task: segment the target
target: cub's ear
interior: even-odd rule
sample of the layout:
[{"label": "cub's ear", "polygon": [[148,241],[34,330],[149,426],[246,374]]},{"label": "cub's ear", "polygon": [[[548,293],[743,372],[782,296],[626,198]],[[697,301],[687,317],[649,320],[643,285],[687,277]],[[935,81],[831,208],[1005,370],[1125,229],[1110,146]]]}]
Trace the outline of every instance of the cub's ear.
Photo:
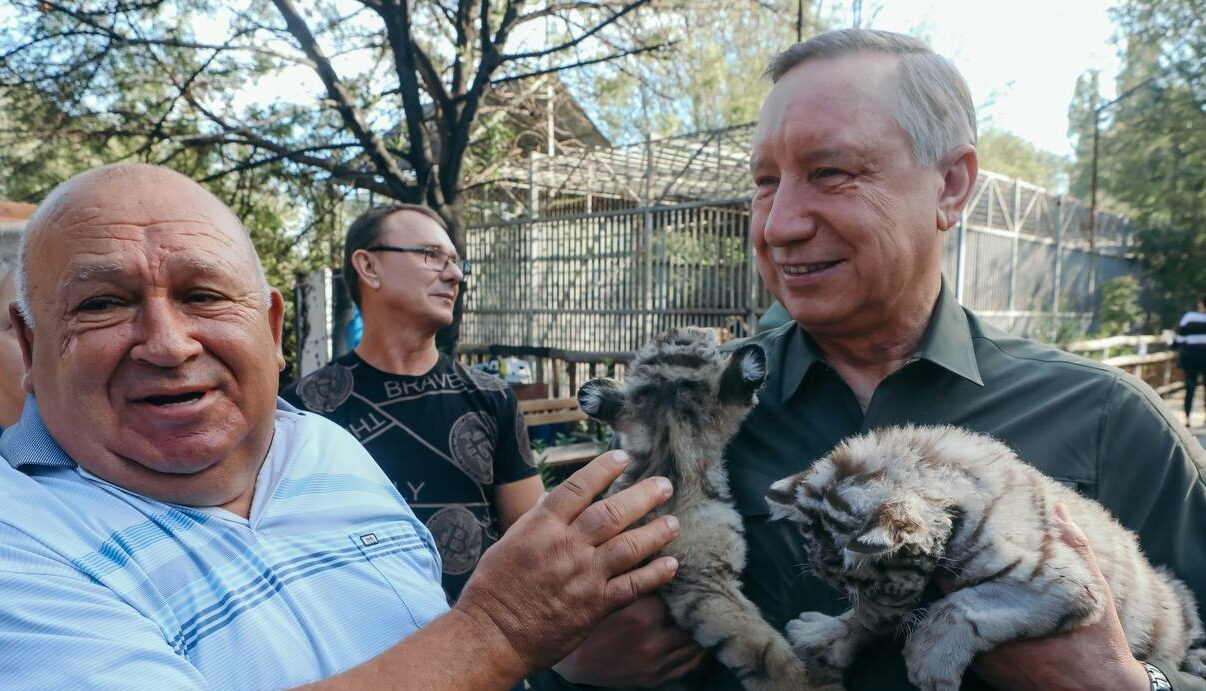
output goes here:
[{"label": "cub's ear", "polygon": [[597,378],[584,383],[579,389],[577,396],[581,410],[591,417],[609,425],[613,425],[623,405],[624,400],[620,385],[613,379]]},{"label": "cub's ear", "polygon": [[786,519],[798,522],[805,522],[806,518],[800,508],[796,495],[798,484],[801,480],[799,475],[793,475],[777,481],[770,485],[764,497],[770,510],[770,520]]},{"label": "cub's ear", "polygon": [[737,402],[746,403],[752,400],[754,394],[764,381],[767,373],[767,362],[765,351],[757,343],[748,343],[735,350],[730,357],[721,376],[718,393],[722,402]]}]

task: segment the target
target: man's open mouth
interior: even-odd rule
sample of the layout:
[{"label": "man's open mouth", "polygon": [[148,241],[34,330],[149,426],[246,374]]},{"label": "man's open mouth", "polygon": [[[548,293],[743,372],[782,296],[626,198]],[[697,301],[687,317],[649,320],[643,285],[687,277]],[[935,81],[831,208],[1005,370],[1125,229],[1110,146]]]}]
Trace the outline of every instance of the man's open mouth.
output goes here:
[{"label": "man's open mouth", "polygon": [[188,404],[199,400],[203,397],[205,392],[201,391],[195,391],[178,394],[168,395],[154,395],[145,397],[139,400],[144,403],[152,405],[164,407]]},{"label": "man's open mouth", "polygon": [[841,263],[842,260],[800,264],[785,264],[781,265],[784,272],[789,275],[804,275],[821,271]]}]

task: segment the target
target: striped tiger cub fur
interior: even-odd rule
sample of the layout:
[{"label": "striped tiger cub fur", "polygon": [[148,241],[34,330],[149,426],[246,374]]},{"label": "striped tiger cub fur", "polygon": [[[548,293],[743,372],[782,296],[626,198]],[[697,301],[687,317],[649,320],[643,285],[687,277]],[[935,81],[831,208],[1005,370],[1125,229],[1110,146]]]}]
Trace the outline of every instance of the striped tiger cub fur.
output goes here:
[{"label": "striped tiger cub fur", "polygon": [[669,477],[676,490],[671,500],[646,517],[646,521],[670,512],[680,520],[680,535],[662,551],[681,562],[676,577],[659,591],[675,620],[703,646],[713,649],[719,660],[738,676],[746,689],[772,691],[812,689],[804,667],[784,637],[763,619],[755,605],[741,593],[739,577],[745,565],[746,553],[742,519],[732,504],[727,476],[721,453],[755,402],[755,393],[766,376],[765,352],[755,343],[739,347],[728,359],[717,350],[712,333],[696,329],[670,330],[642,349],[628,367],[625,385],[610,379],[593,379],[582,386],[578,395],[582,411],[614,428],[622,447],[633,457],[629,467],[608,492],[612,493],[654,474]]},{"label": "striped tiger cub fur", "polygon": [[[1101,614],[1102,591],[1081,557],[1062,541],[1050,518],[1055,502],[1063,503],[1087,536],[1110,587],[1123,628],[1136,658],[1180,661],[1184,670],[1206,676],[1203,630],[1190,589],[1162,569],[1152,567],[1143,556],[1135,535],[1120,525],[1102,506],[1071,491],[1020,460],[1010,449],[992,438],[953,427],[889,427],[848,439],[806,471],[773,483],[767,494],[773,517],[798,521],[809,561],[819,578],[848,595],[854,607],[837,618],[808,611],[787,626],[787,635],[798,655],[812,664],[845,670],[863,643],[900,626],[908,629],[903,652],[911,683],[927,691],[956,691],[973,656],[1010,640],[1041,636],[1094,622]],[[938,568],[948,573],[957,589],[921,610],[922,593]]]}]

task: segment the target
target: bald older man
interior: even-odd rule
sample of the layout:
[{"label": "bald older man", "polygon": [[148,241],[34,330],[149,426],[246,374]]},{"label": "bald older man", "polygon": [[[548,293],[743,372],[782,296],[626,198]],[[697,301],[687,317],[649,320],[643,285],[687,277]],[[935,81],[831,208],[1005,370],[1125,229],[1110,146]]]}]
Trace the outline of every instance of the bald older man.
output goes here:
[{"label": "bald older man", "polygon": [[284,307],[280,293],[269,288],[247,234],[228,208],[188,178],[151,166],[125,165],[87,171],[56,188],[28,223],[23,240],[18,301],[9,310],[22,350],[27,401],[21,419],[0,441],[0,575],[0,688],[277,688],[315,682],[316,688],[504,689],[573,648],[599,618],[669,580],[677,564],[667,558],[639,565],[677,532],[672,517],[629,531],[627,526],[669,496],[669,483],[658,477],[592,506],[590,500],[623,469],[623,456],[602,456],[546,497],[485,554],[456,607],[449,611],[439,584],[440,564],[432,539],[363,448],[343,430],[319,416],[300,413],[276,397]]}]

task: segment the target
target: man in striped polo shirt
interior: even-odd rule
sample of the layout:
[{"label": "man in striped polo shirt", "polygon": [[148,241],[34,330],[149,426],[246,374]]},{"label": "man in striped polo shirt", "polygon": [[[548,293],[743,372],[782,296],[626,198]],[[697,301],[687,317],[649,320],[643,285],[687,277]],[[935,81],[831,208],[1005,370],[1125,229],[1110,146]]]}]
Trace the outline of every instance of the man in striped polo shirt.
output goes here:
[{"label": "man in striped polo shirt", "polygon": [[18,300],[9,310],[23,351],[27,398],[22,419],[0,438],[0,610],[0,688],[279,688],[315,682],[319,688],[505,689],[575,646],[601,617],[670,579],[674,560],[640,563],[674,536],[673,518],[625,532],[628,525],[670,495],[669,483],[658,477],[597,504],[589,503],[622,470],[622,456],[603,456],[536,505],[485,555],[455,608],[449,610],[440,587],[440,562],[432,538],[358,442],[321,416],[300,413],[276,397],[284,306],[280,293],[269,288],[245,230],[222,203],[184,176],[148,165],[121,165],[85,172],[55,189],[28,224],[23,237]]}]

